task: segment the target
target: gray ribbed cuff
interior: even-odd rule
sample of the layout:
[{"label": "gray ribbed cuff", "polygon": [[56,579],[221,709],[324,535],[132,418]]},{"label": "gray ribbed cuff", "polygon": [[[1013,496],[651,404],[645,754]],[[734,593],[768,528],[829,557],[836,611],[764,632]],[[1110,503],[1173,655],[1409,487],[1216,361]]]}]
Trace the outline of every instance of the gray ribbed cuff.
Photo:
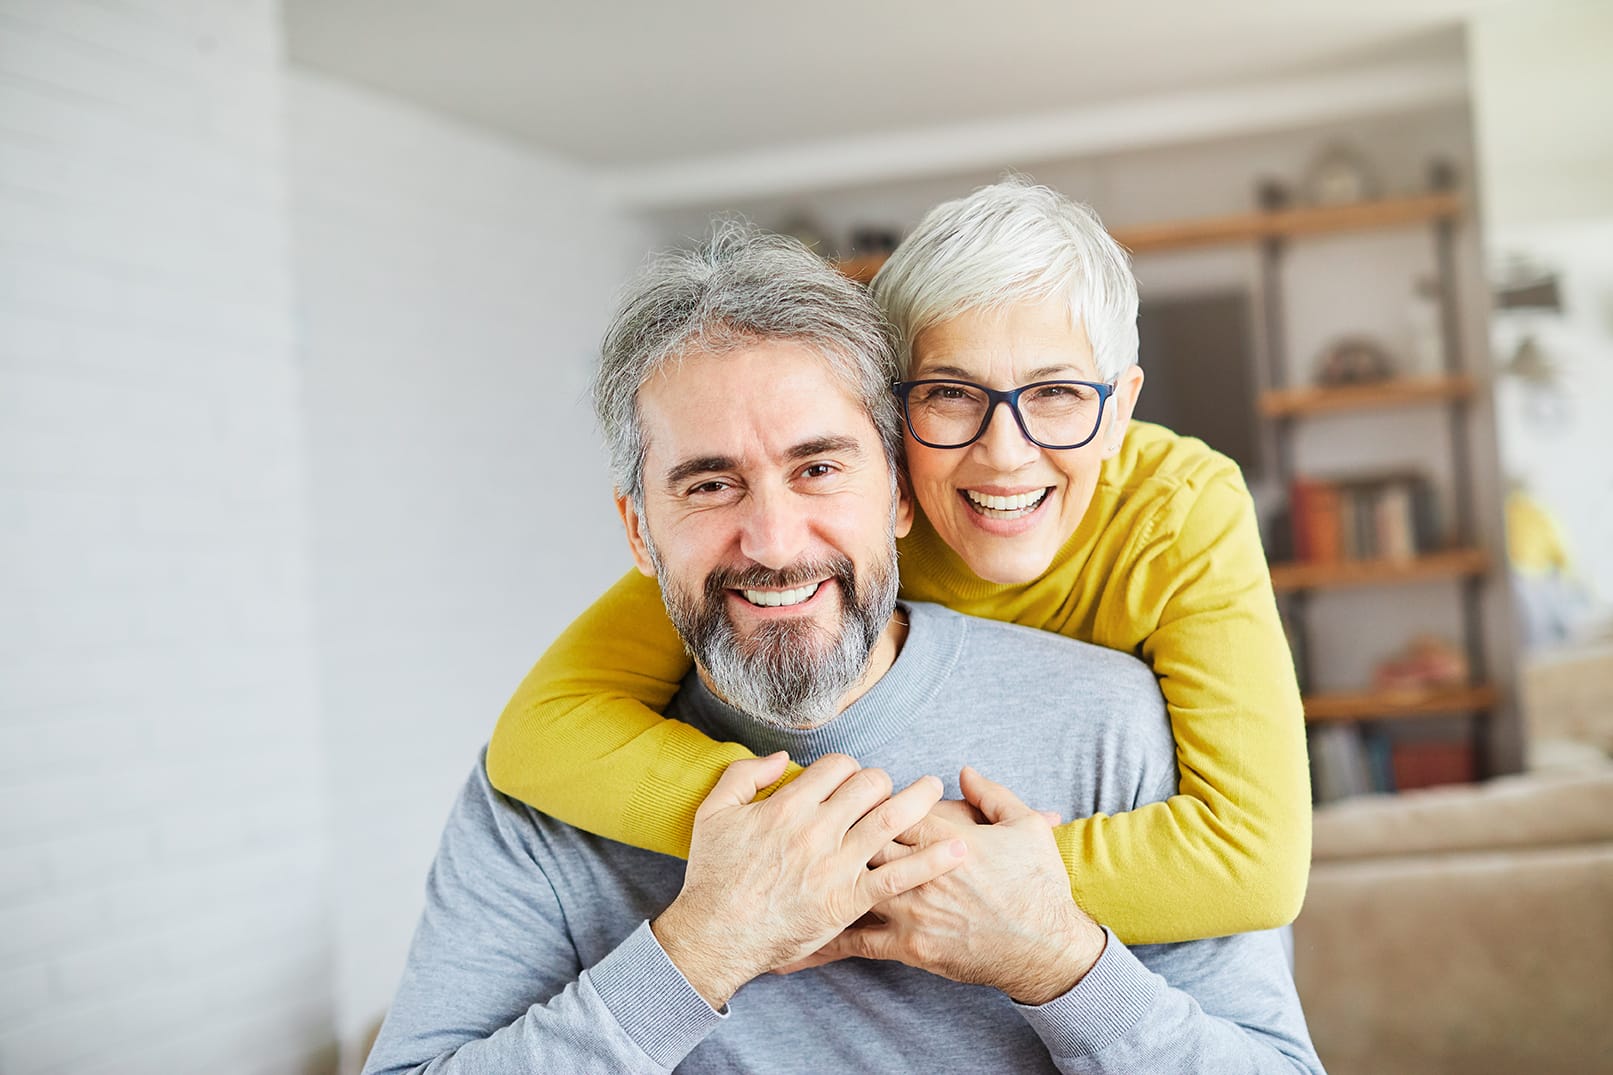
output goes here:
[{"label": "gray ribbed cuff", "polygon": [[1106,928],[1106,948],[1095,965],[1069,992],[1041,1006],[1016,1005],[1053,1055],[1069,1057],[1096,1054],[1132,1030],[1158,1002],[1166,987],[1164,980],[1149,970]]},{"label": "gray ribbed cuff", "polygon": [[655,1062],[672,1069],[727,1016],[714,1010],[690,984],[660,946],[646,920],[616,948],[585,973],[593,987],[630,1038]]}]

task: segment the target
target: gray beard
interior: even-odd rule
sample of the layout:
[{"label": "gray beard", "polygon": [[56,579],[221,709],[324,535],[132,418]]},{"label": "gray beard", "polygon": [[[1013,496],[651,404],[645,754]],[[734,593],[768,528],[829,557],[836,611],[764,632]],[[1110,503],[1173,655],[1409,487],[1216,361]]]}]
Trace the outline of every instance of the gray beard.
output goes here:
[{"label": "gray beard", "polygon": [[[728,704],[765,724],[786,729],[811,729],[837,716],[839,700],[861,680],[873,650],[894,612],[898,587],[894,545],[889,556],[872,567],[860,586],[851,561],[843,556],[815,562],[803,562],[778,571],[757,566],[741,569],[717,568],[707,577],[702,595],[689,594],[671,583],[652,542],[645,542],[660,579],[664,604],[686,647],[718,695]],[[728,615],[727,590],[750,588],[791,588],[825,576],[833,578],[841,590],[840,630],[834,634],[808,619],[764,624],[742,639]]]}]

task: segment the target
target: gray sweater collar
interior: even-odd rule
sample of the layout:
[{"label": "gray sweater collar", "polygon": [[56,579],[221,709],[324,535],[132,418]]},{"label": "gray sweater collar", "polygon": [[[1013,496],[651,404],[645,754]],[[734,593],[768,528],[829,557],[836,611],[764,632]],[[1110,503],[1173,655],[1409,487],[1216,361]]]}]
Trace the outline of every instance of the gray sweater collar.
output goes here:
[{"label": "gray sweater collar", "polygon": [[928,711],[960,656],[967,632],[967,618],[931,604],[900,602],[894,614],[908,618],[908,635],[892,667],[867,693],[827,723],[808,731],[773,727],[731,707],[711,693],[695,672],[689,673],[668,713],[720,740],[739,742],[761,756],[782,749],[798,764],[809,764],[825,754],[837,752],[859,757],[885,744]]}]

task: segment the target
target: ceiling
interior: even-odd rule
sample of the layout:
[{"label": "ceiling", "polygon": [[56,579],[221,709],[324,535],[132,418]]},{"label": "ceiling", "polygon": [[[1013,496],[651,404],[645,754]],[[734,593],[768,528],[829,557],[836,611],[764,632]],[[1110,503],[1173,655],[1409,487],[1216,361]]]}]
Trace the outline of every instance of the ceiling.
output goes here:
[{"label": "ceiling", "polygon": [[831,139],[977,122],[1327,71],[1459,49],[1462,21],[1505,0],[1115,0],[1101,5],[1037,0],[818,0],[775,3],[714,0],[284,0],[288,52],[293,62],[513,136],[583,163],[617,169],[765,150]]}]

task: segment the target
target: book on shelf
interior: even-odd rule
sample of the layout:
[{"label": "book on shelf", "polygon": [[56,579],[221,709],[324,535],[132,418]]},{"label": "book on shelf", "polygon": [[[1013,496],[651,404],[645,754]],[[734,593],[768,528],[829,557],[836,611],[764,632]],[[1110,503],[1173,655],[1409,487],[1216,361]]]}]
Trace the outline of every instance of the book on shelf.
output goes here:
[{"label": "book on shelf", "polygon": [[1367,793],[1392,793],[1401,786],[1396,778],[1395,753],[1397,745],[1386,730],[1366,726],[1340,723],[1313,727],[1308,734],[1314,798],[1318,804]]},{"label": "book on shelf", "polygon": [[1452,784],[1471,783],[1477,779],[1477,773],[1474,746],[1470,739],[1430,739],[1396,742],[1392,751],[1393,774],[1396,787],[1402,790]]},{"label": "book on shelf", "polygon": [[1378,474],[1327,479],[1310,477],[1295,478],[1290,491],[1288,514],[1291,558],[1299,562],[1322,563],[1379,559],[1408,560],[1443,547],[1434,490],[1426,476],[1415,472],[1393,472]]}]

